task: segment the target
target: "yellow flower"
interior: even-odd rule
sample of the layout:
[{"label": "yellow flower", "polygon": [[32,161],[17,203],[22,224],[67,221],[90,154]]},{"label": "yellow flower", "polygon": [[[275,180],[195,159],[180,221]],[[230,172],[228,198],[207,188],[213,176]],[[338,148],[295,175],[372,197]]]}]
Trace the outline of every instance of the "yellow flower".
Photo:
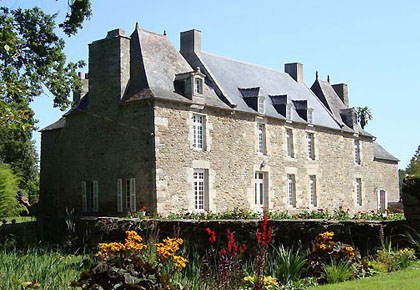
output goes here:
[{"label": "yellow flower", "polygon": [[157,252],[159,257],[163,259],[166,259],[171,256],[174,256],[177,251],[179,250],[179,245],[183,244],[183,240],[179,238],[171,238],[167,237],[169,238],[163,240],[163,243],[156,243],[155,245],[157,248]]},{"label": "yellow flower", "polygon": [[354,248],[350,246],[349,246],[344,249],[349,252],[350,252],[354,251]]},{"label": "yellow flower", "polygon": [[321,233],[318,235],[324,240],[331,240],[333,238],[334,234],[334,232],[330,232],[326,231],[327,232]]},{"label": "yellow flower", "polygon": [[184,268],[186,267],[187,259],[186,259],[181,256],[174,256],[173,259],[174,263],[177,268]]},{"label": "yellow flower", "polygon": [[322,250],[327,250],[328,248],[326,244],[322,243],[323,244],[320,244],[319,248]]},{"label": "yellow flower", "polygon": [[334,241],[329,241],[328,243],[333,246],[336,244]]}]

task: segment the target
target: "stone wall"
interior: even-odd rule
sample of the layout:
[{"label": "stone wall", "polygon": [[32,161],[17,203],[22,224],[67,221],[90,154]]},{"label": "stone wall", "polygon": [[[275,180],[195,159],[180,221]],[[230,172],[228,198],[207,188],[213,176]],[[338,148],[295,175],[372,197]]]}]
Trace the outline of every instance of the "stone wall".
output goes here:
[{"label": "stone wall", "polygon": [[386,196],[389,203],[394,203],[400,201],[399,183],[398,166],[397,162],[382,160],[377,160],[373,161],[374,167],[373,167],[375,175],[375,190],[378,194],[382,190],[386,191]]},{"label": "stone wall", "polygon": [[[119,113],[112,118],[97,114],[81,113],[68,116],[64,128],[57,130],[43,132],[41,144],[41,203],[47,207],[45,214],[55,215],[55,210],[63,212],[66,207],[80,211],[82,206],[82,181],[98,180],[98,190],[99,212],[94,215],[117,215],[117,179],[136,178],[136,184],[137,204],[145,205],[152,210],[153,189],[154,185],[153,172],[153,154],[150,122],[152,122],[152,109],[153,104],[147,101],[138,101],[117,107]],[[126,200],[123,196],[123,205]]]},{"label": "stone wall", "polygon": [[[206,169],[208,173],[208,188],[209,210],[216,212],[227,210],[236,207],[254,209],[254,173],[258,171],[265,172],[268,195],[265,202],[270,210],[287,210],[294,212],[310,207],[309,175],[316,175],[317,207],[333,209],[341,205],[353,212],[377,209],[378,196],[377,191],[382,174],[391,180],[383,186],[390,192],[388,202],[398,201],[398,196],[394,194],[398,189],[397,175],[393,176],[395,164],[390,165],[373,161],[373,144],[371,139],[360,136],[361,158],[361,166],[354,162],[353,134],[345,133],[328,129],[236,112],[226,111],[209,108],[191,107],[177,103],[158,101],[155,107],[156,179],[157,211],[163,214],[182,211],[194,211],[194,197],[192,175],[194,169]],[[203,153],[192,148],[192,117],[193,113],[205,115],[206,147]],[[287,202],[287,174],[296,174],[296,207],[289,206]],[[265,123],[266,133],[266,154],[257,154],[257,123]],[[286,156],[286,143],[285,132],[287,128],[293,130],[295,158]],[[315,160],[310,160],[307,156],[307,140],[305,135],[309,132],[315,135]],[[362,178],[362,206],[356,205],[355,188],[355,178]]]},{"label": "stone wall", "polygon": [[[125,230],[135,230],[146,239],[153,238],[162,238],[179,236],[186,240],[190,246],[202,249],[208,247],[208,236],[205,230],[208,227],[217,232],[217,240],[226,241],[226,233],[228,229],[234,232],[235,240],[246,243],[250,251],[254,250],[257,243],[256,230],[259,226],[259,220],[214,220],[210,221],[178,220],[148,220],[105,218],[97,218],[99,219],[83,220],[78,223],[78,229],[85,233],[88,228],[90,246],[95,248],[98,242],[122,241],[125,237]],[[327,231],[335,232],[334,240],[355,245],[363,254],[373,250],[377,247],[381,247],[384,241],[392,239],[393,246],[405,245],[406,241],[402,240],[399,235],[407,229],[405,221],[386,221],[382,222],[372,221],[335,221],[313,220],[269,220],[267,225],[273,227],[273,245],[297,246],[300,242],[303,248],[310,248],[312,240],[320,233]]]}]

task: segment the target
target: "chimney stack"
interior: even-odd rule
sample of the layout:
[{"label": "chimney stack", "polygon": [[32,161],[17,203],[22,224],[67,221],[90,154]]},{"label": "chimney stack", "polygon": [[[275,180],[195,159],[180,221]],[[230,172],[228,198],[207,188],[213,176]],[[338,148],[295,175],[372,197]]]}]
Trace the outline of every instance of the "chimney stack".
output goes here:
[{"label": "chimney stack", "polygon": [[336,84],[332,85],[332,86],[334,90],[340,98],[341,100],[345,106],[349,107],[348,90],[347,84],[343,83],[339,83],[341,84]]},{"label": "chimney stack", "polygon": [[303,83],[303,64],[299,63],[295,62],[297,63],[287,63],[284,68],[285,72],[289,74],[297,83]]},{"label": "chimney stack", "polygon": [[194,53],[200,56],[201,50],[201,31],[193,29],[194,30],[185,31],[180,33],[180,50],[181,54],[187,53],[186,54],[195,52]]}]

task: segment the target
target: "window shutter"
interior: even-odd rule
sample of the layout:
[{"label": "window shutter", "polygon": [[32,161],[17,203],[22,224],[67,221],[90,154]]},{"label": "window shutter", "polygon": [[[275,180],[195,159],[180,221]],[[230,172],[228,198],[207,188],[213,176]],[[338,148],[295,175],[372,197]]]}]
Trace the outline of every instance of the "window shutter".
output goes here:
[{"label": "window shutter", "polygon": [[87,210],[87,203],[86,186],[86,181],[82,181],[82,211],[86,212]]},{"label": "window shutter", "polygon": [[98,181],[93,181],[93,211],[96,212],[98,211]]},{"label": "window shutter", "polygon": [[122,189],[122,179],[117,179],[117,208],[118,212],[122,212],[123,210],[123,206]]},{"label": "window shutter", "polygon": [[136,187],[135,178],[131,178],[130,181],[130,210],[133,212],[137,211],[136,210]]}]

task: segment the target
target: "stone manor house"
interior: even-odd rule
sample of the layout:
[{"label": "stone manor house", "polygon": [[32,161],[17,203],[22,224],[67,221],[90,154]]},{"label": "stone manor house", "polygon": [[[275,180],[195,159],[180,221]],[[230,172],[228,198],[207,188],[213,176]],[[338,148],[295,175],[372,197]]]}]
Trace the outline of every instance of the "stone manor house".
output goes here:
[{"label": "stone manor house", "polygon": [[89,72],[83,79],[83,94],[74,94],[74,105],[62,118],[42,130],[41,165],[41,203],[49,209],[75,208],[84,214],[103,215],[122,215],[146,205],[147,211],[161,214],[205,211],[220,212],[238,207],[259,211],[263,209],[295,212],[303,209],[336,208],[341,205],[354,211],[386,209],[389,202],[399,201],[398,176],[398,160],[376,142],[374,137],[359,126],[355,112],[349,105],[347,84],[332,84],[317,77],[310,88],[303,83],[303,66],[299,63],[286,63],[283,72],[201,51],[201,31],[195,30],[181,32],[180,52],[176,50],[166,36],[143,30],[137,26],[130,37],[121,29],[110,31],[105,38],[92,42],[89,46]]}]

